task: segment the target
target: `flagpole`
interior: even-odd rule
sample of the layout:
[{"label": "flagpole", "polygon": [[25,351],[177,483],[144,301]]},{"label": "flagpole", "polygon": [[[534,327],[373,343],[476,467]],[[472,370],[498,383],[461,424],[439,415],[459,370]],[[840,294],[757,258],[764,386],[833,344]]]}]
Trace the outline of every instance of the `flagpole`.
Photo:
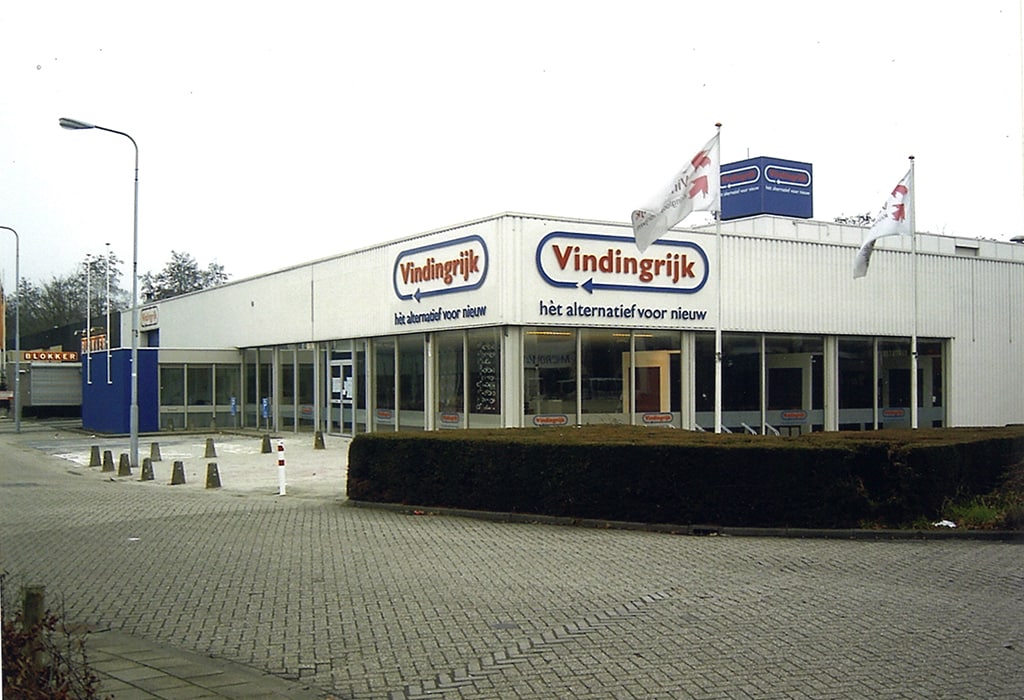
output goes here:
[{"label": "flagpole", "polygon": [[[711,211],[716,214],[716,259],[718,319],[715,323],[715,432],[721,432],[721,415],[722,399],[721,382],[722,342],[721,338],[722,296],[721,272],[722,268],[721,203],[720,123],[716,123],[716,133],[657,196],[655,200],[643,207],[632,211],[631,220],[636,246],[641,253],[659,238],[680,222],[692,211]],[[693,427],[699,427],[694,418]],[[714,212],[716,203],[719,211]]]},{"label": "flagpole", "polygon": [[[723,292],[722,269],[722,243],[721,220],[722,206],[721,187],[719,182],[719,203],[718,210],[715,214],[716,226],[716,278],[717,300],[717,315],[715,331],[715,388],[714,409],[715,433],[722,433],[722,328]],[[722,124],[720,122],[715,125],[717,130],[719,154],[719,163],[721,163],[721,148],[720,133]]]},{"label": "flagpole", "polygon": [[918,391],[918,272],[916,222],[916,214],[915,210],[916,200],[915,157],[909,155],[911,176],[910,180],[910,207],[909,222],[912,241],[913,306],[913,323],[911,341],[911,375],[910,379],[911,427],[916,430],[919,426]]}]

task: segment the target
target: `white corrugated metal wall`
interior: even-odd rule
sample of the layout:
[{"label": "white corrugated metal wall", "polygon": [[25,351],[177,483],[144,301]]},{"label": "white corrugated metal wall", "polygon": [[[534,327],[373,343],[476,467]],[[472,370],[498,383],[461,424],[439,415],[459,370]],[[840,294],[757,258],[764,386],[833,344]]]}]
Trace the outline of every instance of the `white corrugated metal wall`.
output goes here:
[{"label": "white corrugated metal wall", "polygon": [[[764,216],[722,223],[722,326],[725,331],[851,336],[909,337],[915,327],[913,239],[893,236],[879,241],[866,278],[852,278],[853,258],[865,228]],[[951,425],[987,425],[1024,421],[1024,245],[918,234],[916,327],[919,338],[949,338],[946,404]],[[389,293],[394,254],[391,243],[240,282],[160,304],[161,344],[166,347],[257,346],[363,336],[369,327],[386,327],[388,319],[379,310]],[[508,215],[476,226],[500,233],[500,241],[491,244],[495,264],[485,289],[500,286],[500,305],[487,316],[487,325],[509,325],[532,315],[541,288],[533,259],[538,238],[546,231],[582,229],[624,235],[623,224]],[[697,234],[677,230],[668,235],[681,239],[696,235],[715,265],[714,227],[702,227]],[[455,227],[444,236],[466,235],[463,228]],[[522,280],[519,287],[500,284],[501,280]],[[703,305],[714,310],[713,300]]]},{"label": "white corrugated metal wall", "polygon": [[[856,280],[851,276],[855,247],[829,242],[738,235],[731,232],[723,236],[723,328],[727,331],[767,332],[909,337],[915,330],[914,256],[910,238],[885,239],[875,251],[867,277]],[[919,338],[949,338],[947,410],[950,425],[989,425],[1024,421],[1024,245],[1018,253],[1013,244],[990,241],[968,241],[918,234],[916,331]]]}]

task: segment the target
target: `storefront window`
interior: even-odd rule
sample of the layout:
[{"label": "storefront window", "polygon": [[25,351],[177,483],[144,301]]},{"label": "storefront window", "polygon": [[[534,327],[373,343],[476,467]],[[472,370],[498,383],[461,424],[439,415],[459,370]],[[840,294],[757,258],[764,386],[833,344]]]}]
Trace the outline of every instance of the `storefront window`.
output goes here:
[{"label": "storefront window", "polygon": [[310,431],[314,430],[315,414],[314,405],[315,401],[313,360],[315,351],[303,349],[296,352],[297,372],[297,429]]},{"label": "storefront window", "polygon": [[295,351],[290,348],[280,348],[278,356],[280,365],[278,374],[279,388],[278,392],[279,400],[279,417],[282,428],[291,429],[295,428],[295,398],[296,394]]},{"label": "storefront window", "polygon": [[839,390],[839,409],[870,409],[873,404],[873,341],[869,339],[840,338],[838,342]]},{"label": "storefront window", "polygon": [[873,340],[860,338],[838,338],[838,384],[839,430],[867,430],[873,428],[873,402],[874,388],[873,383],[874,345]]},{"label": "storefront window", "polygon": [[232,397],[237,403],[240,399],[239,393],[240,379],[240,374],[238,366],[220,365],[215,366],[216,402],[217,406],[230,406]]},{"label": "storefront window", "polygon": [[290,351],[281,351],[280,382],[280,393],[282,406],[290,406],[295,396],[295,381],[294,354]]},{"label": "storefront window", "polygon": [[743,423],[753,426],[760,423],[760,388],[761,364],[760,353],[761,337],[756,335],[723,334],[722,343],[723,352],[722,363],[722,395],[723,424],[738,432],[744,430]]},{"label": "storefront window", "polygon": [[942,427],[945,423],[945,412],[943,404],[943,343],[939,341],[918,340],[918,355],[919,375],[922,379],[919,383],[919,405],[921,409],[919,417],[919,427]]},{"label": "storefront window", "polygon": [[163,365],[160,368],[160,402],[161,406],[176,406],[180,407],[184,406],[184,368],[181,366]]},{"label": "storefront window", "polygon": [[190,365],[186,365],[187,399],[187,425],[192,428],[203,428],[210,427],[213,419],[213,388],[212,384],[213,374],[212,366],[206,365]]},{"label": "storefront window", "polygon": [[185,383],[184,370],[182,366],[164,365],[159,367],[160,387],[160,423],[163,428],[171,430],[185,427],[184,405],[185,401],[184,395]]},{"label": "storefront window", "polygon": [[437,424],[439,428],[454,427],[463,427],[464,397],[464,334],[460,331],[440,333],[435,336],[435,343],[437,359]]},{"label": "storefront window", "polygon": [[258,422],[257,406],[258,402],[256,384],[257,386],[257,352],[253,350],[245,350],[243,362],[243,378],[245,393],[242,402],[242,425],[249,427],[256,426]]},{"label": "storefront window", "polygon": [[469,330],[467,338],[469,377],[469,409],[471,414],[470,427],[497,427],[501,424],[499,418],[501,411],[501,364],[500,349],[501,345],[500,330],[496,328]]},{"label": "storefront window", "polygon": [[187,371],[188,397],[188,404],[191,406],[207,406],[212,405],[212,367],[207,365],[198,365],[190,364]]},{"label": "storefront window", "polygon": [[679,426],[682,405],[681,392],[681,355],[680,336],[679,332],[655,331],[636,331],[634,335],[635,361],[634,402],[637,416],[649,415],[645,423],[660,424],[663,414],[672,413],[672,425]]},{"label": "storefront window", "polygon": [[273,351],[268,348],[257,350],[257,356],[255,392],[250,399],[253,403],[253,412],[257,422],[257,426],[266,429],[271,427],[273,419],[274,402],[272,380]]},{"label": "storefront window", "polygon": [[[215,377],[215,401],[218,408],[218,423],[238,427],[239,423],[238,412],[240,408],[241,398],[239,394],[240,382],[240,368],[236,366],[222,365],[215,365],[214,369]],[[235,402],[235,414],[231,415],[231,404],[233,398]],[[227,412],[222,421],[221,412]]]},{"label": "storefront window", "polygon": [[[272,351],[268,349],[252,349],[245,352],[245,401],[244,424],[250,427],[269,428],[272,415],[271,398],[271,371]],[[263,414],[264,398],[266,402],[266,418]]]},{"label": "storefront window", "polygon": [[366,408],[367,380],[366,373],[367,363],[364,341],[357,341],[358,349],[355,354],[356,358],[353,370],[353,381],[355,388],[355,399],[356,415],[353,428],[355,432],[364,432],[366,428]]},{"label": "storefront window", "polygon": [[630,334],[628,330],[582,329],[581,334],[581,405],[584,422],[595,422],[624,421],[628,415],[628,406],[624,407],[623,392],[623,375],[629,368]]},{"label": "storefront window", "polygon": [[698,333],[695,338],[695,405],[697,413],[697,424],[705,429],[714,429],[714,417],[716,388],[715,375],[715,335],[711,333]]},{"label": "storefront window", "polygon": [[879,383],[878,399],[880,427],[911,427],[910,339],[887,339],[878,341],[878,354],[877,358]]},{"label": "storefront window", "polygon": [[375,400],[373,422],[374,430],[393,430],[395,425],[395,342],[390,339],[373,340],[374,366]]},{"label": "storefront window", "polygon": [[424,353],[424,335],[418,335],[400,336],[398,340],[399,354],[399,429],[425,430],[425,388]]},{"label": "storefront window", "polygon": [[824,379],[823,338],[814,336],[781,336],[767,335],[765,339],[766,388],[766,423],[789,434],[823,429]]},{"label": "storefront window", "polygon": [[525,328],[524,343],[524,414],[529,415],[553,414],[567,416],[566,420],[574,422],[576,414],[576,332],[570,328]]},{"label": "storefront window", "polygon": [[301,405],[312,405],[315,400],[313,359],[313,351],[305,350],[299,352],[298,379],[298,400]]}]

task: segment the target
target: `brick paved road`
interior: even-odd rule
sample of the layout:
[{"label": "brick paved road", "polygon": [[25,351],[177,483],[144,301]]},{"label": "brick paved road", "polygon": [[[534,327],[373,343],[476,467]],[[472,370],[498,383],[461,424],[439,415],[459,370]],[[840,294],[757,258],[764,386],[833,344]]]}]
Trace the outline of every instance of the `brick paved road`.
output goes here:
[{"label": "brick paved road", "polygon": [[17,583],[44,582],[50,596],[63,593],[68,618],[113,627],[123,633],[236,662],[306,683],[335,698],[1019,698],[1024,696],[1024,545],[1006,543],[931,541],[876,542],[679,536],[399,514],[344,506],[335,495],[299,498],[189,490],[126,479],[110,481],[31,448],[44,436],[0,434],[0,564]]}]

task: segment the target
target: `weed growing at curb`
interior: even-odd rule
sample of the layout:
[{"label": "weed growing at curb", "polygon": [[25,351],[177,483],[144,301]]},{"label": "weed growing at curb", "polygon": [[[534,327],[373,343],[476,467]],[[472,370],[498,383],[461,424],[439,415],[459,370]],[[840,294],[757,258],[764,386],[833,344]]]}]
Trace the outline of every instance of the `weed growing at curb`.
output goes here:
[{"label": "weed growing at curb", "polygon": [[1011,466],[1006,472],[1000,485],[992,492],[963,501],[951,501],[943,509],[943,517],[955,523],[961,528],[980,530],[1024,530],[1024,462]]}]

